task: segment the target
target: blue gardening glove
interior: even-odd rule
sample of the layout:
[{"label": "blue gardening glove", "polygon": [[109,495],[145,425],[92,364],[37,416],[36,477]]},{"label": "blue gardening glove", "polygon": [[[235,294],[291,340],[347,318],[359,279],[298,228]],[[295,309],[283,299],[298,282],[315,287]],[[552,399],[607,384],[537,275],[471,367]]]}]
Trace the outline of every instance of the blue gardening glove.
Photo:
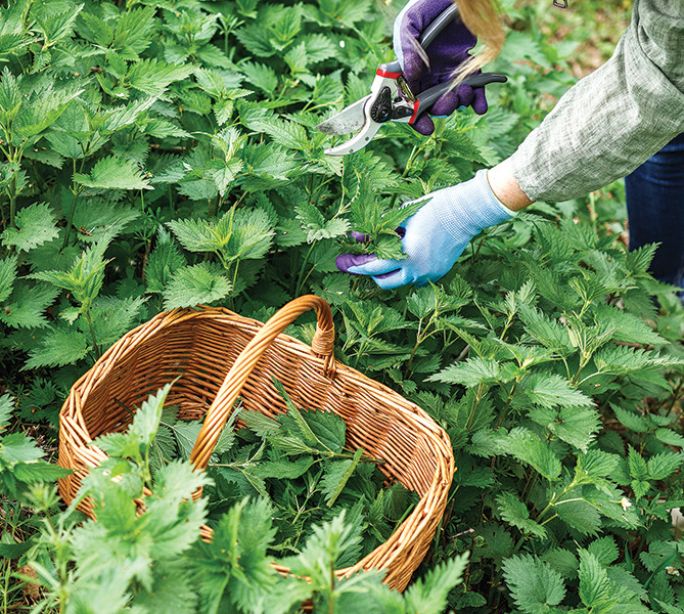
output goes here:
[{"label": "blue gardening glove", "polygon": [[[468,59],[469,50],[476,44],[476,38],[460,20],[455,20],[445,28],[424,51],[419,42],[422,34],[437,17],[452,4],[453,0],[410,0],[396,18],[394,25],[393,42],[395,54],[401,65],[404,76],[413,92],[417,94],[435,85],[449,81],[462,63]],[[461,85],[439,98],[430,109],[430,114],[434,116],[448,116],[461,106],[472,106],[476,113],[483,114],[488,110],[484,87],[474,88],[467,85]],[[428,114],[424,114],[412,125],[420,134],[429,135],[434,131],[434,123]]]},{"label": "blue gardening glove", "polygon": [[400,226],[403,250],[407,257],[402,260],[382,260],[373,255],[365,254],[345,254],[338,256],[336,263],[339,270],[353,274],[370,276],[382,289],[393,289],[409,284],[423,285],[430,281],[436,281],[445,275],[452,267],[472,238],[488,227],[501,223],[513,217],[514,212],[505,207],[495,196],[489,185],[485,170],[481,170],[471,180],[435,192],[429,195],[430,200]]}]

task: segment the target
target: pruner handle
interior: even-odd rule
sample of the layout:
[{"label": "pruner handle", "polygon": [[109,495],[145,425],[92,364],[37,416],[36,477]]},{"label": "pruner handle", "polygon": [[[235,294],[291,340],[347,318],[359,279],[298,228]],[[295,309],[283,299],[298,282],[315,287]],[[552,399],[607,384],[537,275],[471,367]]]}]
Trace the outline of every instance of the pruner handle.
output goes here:
[{"label": "pruner handle", "polygon": [[419,42],[423,49],[426,49],[435,39],[451,22],[460,18],[458,7],[454,2],[449,7],[439,14],[423,32],[419,41]]}]

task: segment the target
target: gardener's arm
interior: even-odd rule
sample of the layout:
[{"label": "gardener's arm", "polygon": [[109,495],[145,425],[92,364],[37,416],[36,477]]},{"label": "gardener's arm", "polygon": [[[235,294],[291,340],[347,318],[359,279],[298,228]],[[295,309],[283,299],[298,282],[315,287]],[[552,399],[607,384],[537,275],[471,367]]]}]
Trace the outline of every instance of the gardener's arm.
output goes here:
[{"label": "gardener's arm", "polygon": [[679,0],[636,0],[631,24],[610,60],[567,92],[540,126],[533,131],[510,158],[489,172],[488,178],[494,192],[505,205],[517,210],[535,200],[559,201],[585,194],[629,173],[684,130],[684,3]]}]

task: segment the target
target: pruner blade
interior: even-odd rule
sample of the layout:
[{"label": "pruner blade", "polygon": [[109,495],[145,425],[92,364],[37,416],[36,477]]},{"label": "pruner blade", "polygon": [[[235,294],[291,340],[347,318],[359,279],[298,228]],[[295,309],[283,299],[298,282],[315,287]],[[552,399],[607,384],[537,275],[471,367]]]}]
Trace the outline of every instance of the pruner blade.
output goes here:
[{"label": "pruner blade", "polygon": [[358,131],[362,128],[365,121],[364,108],[366,103],[370,98],[371,94],[349,105],[342,110],[321,123],[316,127],[321,132],[333,135],[343,135]]},{"label": "pruner blade", "polygon": [[[372,104],[373,94],[358,102],[363,102],[362,113],[363,122],[355,135],[344,143],[334,147],[326,149],[324,153],[331,156],[343,156],[357,151],[366,146],[378,131],[382,124],[373,120],[370,114]],[[358,127],[358,120],[353,124]],[[350,108],[349,106],[341,114]],[[351,129],[344,132],[351,132]],[[353,107],[359,103],[354,103]],[[351,121],[346,125],[351,125]],[[335,120],[334,116],[331,120]]]}]

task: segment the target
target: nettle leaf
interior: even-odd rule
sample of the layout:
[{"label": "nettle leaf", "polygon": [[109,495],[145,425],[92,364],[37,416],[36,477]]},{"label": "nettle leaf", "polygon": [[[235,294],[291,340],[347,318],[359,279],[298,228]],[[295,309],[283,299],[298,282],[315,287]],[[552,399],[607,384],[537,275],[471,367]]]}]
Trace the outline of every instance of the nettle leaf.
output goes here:
[{"label": "nettle leaf", "polygon": [[142,53],[151,43],[153,39],[153,34],[157,24],[154,19],[155,15],[155,7],[134,8],[127,10],[118,16],[113,34],[113,42],[114,46],[121,48],[132,55],[136,55]]},{"label": "nettle leaf", "polygon": [[625,267],[634,274],[643,274],[647,272],[658,248],[657,244],[647,244],[636,249],[630,250],[625,257]]},{"label": "nettle leaf", "polygon": [[268,95],[273,94],[278,86],[278,78],[274,69],[264,64],[253,62],[243,62],[240,66],[240,70],[246,77],[248,83],[258,88]]},{"label": "nettle leaf", "polygon": [[16,216],[16,228],[9,227],[1,234],[2,244],[6,247],[14,247],[19,251],[28,251],[57,237],[59,233],[56,225],[56,221],[51,208],[47,203],[36,203],[20,210]]},{"label": "nettle leaf", "polygon": [[[276,532],[272,525],[273,510],[267,499],[243,499],[222,516],[214,528],[214,536],[210,543],[197,543],[190,563],[196,570],[196,582],[203,599],[202,611],[211,612],[225,611],[229,604],[239,604],[246,612],[265,595],[275,583],[276,578],[271,571],[267,550],[274,541]],[[236,609],[231,605],[230,610]]]},{"label": "nettle leaf", "polygon": [[321,443],[324,447],[333,452],[341,453],[344,448],[346,440],[346,422],[336,414],[332,412],[318,411],[307,411],[302,414],[303,417],[317,441]]},{"label": "nettle leaf", "polygon": [[154,440],[158,430],[165,402],[171,388],[172,383],[167,383],[153,395],[148,396],[135,413],[133,420],[127,432],[137,437],[140,443],[146,446],[150,446]]},{"label": "nettle leaf", "polygon": [[321,489],[325,497],[326,503],[328,507],[332,507],[344,489],[347,483],[356,469],[363,455],[363,450],[359,449],[355,452],[353,459],[348,460],[332,461],[328,463],[321,483]]},{"label": "nettle leaf", "polygon": [[38,461],[44,457],[45,453],[37,445],[35,441],[23,433],[15,432],[4,436],[0,444],[0,459],[11,466],[13,466],[17,463],[26,463]]},{"label": "nettle leaf", "polygon": [[4,301],[11,295],[14,283],[17,273],[17,263],[18,261],[16,256],[10,256],[0,260],[0,302]]},{"label": "nettle leaf", "polygon": [[9,423],[11,415],[14,409],[14,398],[8,393],[4,393],[6,394],[0,395],[0,431],[4,430]]},{"label": "nettle leaf", "polygon": [[563,579],[559,573],[548,564],[534,556],[528,555],[520,555],[505,560],[503,567],[506,582],[511,592],[513,599],[520,610],[530,614],[538,614],[544,612],[554,612],[565,596],[566,591]]},{"label": "nettle leaf", "polygon": [[122,105],[107,111],[102,114],[103,129],[108,132],[115,132],[123,128],[133,125],[140,116],[146,111],[151,108],[159,98],[152,96],[147,98],[129,103],[128,105]]},{"label": "nettle leaf", "polygon": [[25,142],[33,139],[53,125],[65,111],[73,99],[79,96],[82,92],[74,82],[59,88],[54,80],[48,81],[44,80],[37,83],[35,88],[25,97],[24,102],[12,125],[12,131],[16,136],[15,141],[21,141]]},{"label": "nettle leaf", "polygon": [[133,190],[152,189],[150,183],[136,163],[131,160],[125,160],[116,156],[110,156],[101,159],[97,162],[89,174],[74,173],[73,178],[74,182],[94,189],[110,189]]},{"label": "nettle leaf", "polygon": [[335,56],[339,48],[331,38],[323,34],[318,33],[304,36],[302,40],[306,51],[306,59],[309,64],[315,64],[329,59]]},{"label": "nettle leaf", "polygon": [[660,428],[655,431],[654,435],[658,440],[667,445],[678,447],[684,449],[684,436],[681,434],[670,429],[664,428]]},{"label": "nettle leaf", "polygon": [[184,248],[193,252],[213,252],[221,255],[229,261],[235,259],[246,260],[263,258],[270,248],[274,234],[271,221],[267,213],[261,209],[240,209],[227,212],[217,221],[213,222],[202,219],[177,220],[167,223]]},{"label": "nettle leaf", "polygon": [[236,36],[241,44],[256,57],[269,57],[275,54],[277,50],[273,44],[272,44],[269,31],[259,22],[255,22],[244,27],[240,28],[236,31]]},{"label": "nettle leaf", "polygon": [[543,407],[549,408],[558,406],[563,407],[592,407],[594,402],[582,392],[573,389],[567,379],[557,374],[547,373],[541,373],[536,373],[528,377],[521,383],[521,387],[525,392],[530,401]]},{"label": "nettle leaf", "polygon": [[515,367],[514,363],[508,362],[501,363],[491,359],[471,358],[464,362],[455,364],[445,368],[437,374],[428,378],[429,381],[436,381],[453,384],[459,384],[469,387],[473,387],[483,384],[507,383],[513,379]]},{"label": "nettle leaf", "polygon": [[40,328],[49,325],[44,312],[54,301],[61,291],[57,288],[46,284],[30,284],[20,279],[7,302],[0,309],[0,321],[13,328]]},{"label": "nettle leaf", "polygon": [[358,561],[361,550],[362,535],[359,526],[345,521],[346,510],[342,510],[342,512],[331,520],[322,524],[313,526],[311,533],[299,555],[295,558],[288,561],[290,567],[294,573],[308,576],[319,586],[323,587],[327,585],[329,576],[328,571],[331,567],[336,568],[340,560]]},{"label": "nettle leaf", "polygon": [[526,333],[543,345],[549,349],[561,353],[568,353],[573,349],[567,329],[555,320],[550,319],[540,311],[523,303],[518,306],[519,315],[525,326]]},{"label": "nettle leaf", "polygon": [[305,150],[310,148],[310,139],[304,127],[298,123],[274,119],[264,122],[262,129],[272,138],[274,142],[287,148],[298,150]]},{"label": "nettle leaf", "polygon": [[507,436],[498,441],[502,451],[531,466],[545,478],[552,481],[558,478],[561,473],[561,462],[546,442],[533,432],[523,427],[516,427],[509,432]]},{"label": "nettle leaf", "polygon": [[31,43],[31,39],[20,33],[2,33],[0,36],[0,56],[5,56],[18,54]]},{"label": "nettle leaf", "polygon": [[448,597],[453,588],[461,584],[464,572],[468,564],[469,554],[465,553],[448,560],[432,569],[422,578],[412,584],[406,592],[406,604],[416,612],[427,612],[440,613],[446,611],[448,606]]},{"label": "nettle leaf", "polygon": [[577,576],[578,561],[575,555],[569,550],[562,548],[554,548],[545,552],[541,557],[544,561],[557,571],[566,579],[574,580]]},{"label": "nettle leaf", "polygon": [[126,76],[126,80],[131,88],[138,90],[148,95],[157,97],[162,95],[170,84],[174,82],[183,80],[190,76],[194,70],[193,65],[176,65],[170,64],[154,59],[144,59],[132,64]]},{"label": "nettle leaf", "polygon": [[640,433],[647,433],[651,427],[651,424],[647,417],[630,410],[621,408],[611,403],[611,408],[615,414],[616,418],[626,427],[632,431]]},{"label": "nettle leaf", "polygon": [[343,236],[349,231],[349,223],[347,219],[335,217],[329,220],[325,219],[316,206],[310,203],[301,203],[296,206],[297,217],[303,230],[307,232],[306,239],[308,243]]},{"label": "nettle leaf", "polygon": [[92,330],[99,344],[106,346],[113,343],[132,328],[146,301],[144,297],[121,298],[115,297],[98,297],[93,303],[91,311],[91,317],[93,321]]},{"label": "nettle leaf", "polygon": [[146,264],[145,271],[145,281],[147,285],[147,292],[152,293],[161,293],[171,279],[177,269],[186,264],[185,259],[175,243],[171,240],[168,232],[161,229],[159,233],[159,238],[156,246],[151,252]]},{"label": "nettle leaf", "polygon": [[190,421],[186,422],[178,421],[170,428],[175,439],[181,458],[185,460],[189,459],[191,453],[202,426],[202,423],[197,421]]},{"label": "nettle leaf", "polygon": [[71,37],[73,33],[76,19],[83,8],[84,4],[76,5],[58,5],[50,10],[36,11],[35,17],[38,25],[38,29],[44,37],[44,46],[51,46],[63,39]]},{"label": "nettle leaf", "polygon": [[612,596],[612,587],[606,571],[601,565],[596,556],[587,550],[579,549],[579,595],[584,605],[590,608],[597,608],[609,602]]},{"label": "nettle leaf", "polygon": [[537,423],[546,427],[560,439],[585,452],[593,441],[601,426],[600,416],[595,409],[584,407],[563,407],[556,410],[549,408],[536,408],[530,412],[529,417]]},{"label": "nettle leaf", "polygon": [[613,537],[609,536],[605,536],[592,542],[587,548],[588,552],[592,554],[601,565],[606,566],[615,562],[619,556],[619,551],[616,543]]},{"label": "nettle leaf", "polygon": [[107,262],[102,257],[107,244],[98,243],[88,248],[75,258],[71,267],[68,271],[44,271],[30,275],[31,278],[46,282],[72,293],[77,302],[82,305],[83,309],[88,309],[100,292],[104,282],[104,273]]},{"label": "nettle leaf", "polygon": [[268,252],[273,240],[274,232],[269,215],[262,209],[238,209],[235,213],[234,225],[227,251],[229,257],[244,260],[263,258]]},{"label": "nettle leaf", "polygon": [[232,214],[228,212],[215,222],[199,218],[195,219],[175,220],[167,223],[167,225],[185,249],[192,252],[219,252],[223,250],[229,241],[232,224]]},{"label": "nettle leaf", "polygon": [[546,539],[547,535],[547,531],[543,526],[529,518],[529,511],[524,503],[517,498],[514,494],[506,492],[498,495],[496,499],[497,503],[498,512],[502,518],[509,524],[519,529],[524,533],[533,535],[542,539]]},{"label": "nettle leaf", "polygon": [[626,346],[611,346],[602,349],[594,355],[594,362],[599,372],[609,374],[622,375],[637,372],[649,367],[660,366],[666,367],[670,366],[675,367],[682,363],[676,356],[661,356],[652,351]]},{"label": "nettle leaf", "polygon": [[649,479],[654,480],[664,480],[671,476],[684,462],[684,453],[663,452],[655,455],[648,459],[646,471]]},{"label": "nettle leaf", "polygon": [[228,296],[232,289],[232,284],[226,277],[223,270],[220,266],[210,263],[202,263],[192,266],[183,266],[177,270],[163,292],[165,310],[180,307],[187,307],[205,303],[211,303],[222,299]]},{"label": "nettle leaf", "polygon": [[254,472],[257,477],[264,479],[295,479],[304,475],[313,464],[315,460],[311,457],[303,456],[294,460],[262,461],[254,468]]},{"label": "nettle leaf", "polygon": [[13,473],[16,478],[24,483],[31,484],[42,482],[53,482],[70,474],[71,470],[43,461],[37,460],[37,461],[22,463],[16,465],[13,469]]},{"label": "nettle leaf", "polygon": [[298,168],[298,164],[293,154],[281,147],[270,145],[245,145],[242,158],[245,164],[245,172],[239,180],[239,185],[248,192],[252,193],[273,187],[287,180]]},{"label": "nettle leaf", "polygon": [[597,534],[601,526],[601,520],[599,511],[586,500],[571,500],[577,497],[568,497],[559,501],[554,508],[558,516],[563,522],[583,536],[593,536]]},{"label": "nettle leaf", "polygon": [[628,464],[630,475],[634,480],[647,480],[649,475],[647,461],[631,446],[629,446],[628,457]]},{"label": "nettle leaf", "polygon": [[23,370],[41,367],[57,367],[76,363],[87,355],[90,345],[86,335],[77,330],[63,326],[58,326],[47,330],[41,338],[38,344],[29,350],[29,358],[24,365]]},{"label": "nettle leaf", "polygon": [[665,343],[665,339],[655,332],[640,318],[636,315],[605,305],[600,305],[596,307],[596,317],[604,326],[611,327],[614,331],[612,337],[617,341],[650,345],[661,345]]}]

